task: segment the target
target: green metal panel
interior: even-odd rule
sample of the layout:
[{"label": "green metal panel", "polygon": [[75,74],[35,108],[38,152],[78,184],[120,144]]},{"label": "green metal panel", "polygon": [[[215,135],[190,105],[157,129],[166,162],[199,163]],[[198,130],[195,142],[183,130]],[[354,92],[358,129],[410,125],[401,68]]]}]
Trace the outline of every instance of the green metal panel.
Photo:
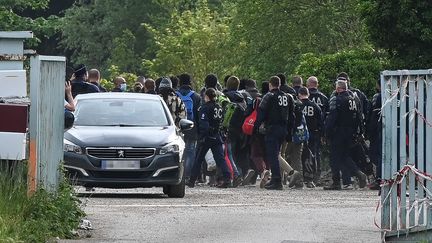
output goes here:
[{"label": "green metal panel", "polygon": [[30,139],[36,142],[37,174],[37,178],[39,185],[43,185],[47,190],[53,191],[57,190],[59,175],[58,167],[63,158],[64,111],[64,89],[66,65],[64,57],[35,56],[31,58],[31,73],[30,80],[31,94],[30,133]]}]

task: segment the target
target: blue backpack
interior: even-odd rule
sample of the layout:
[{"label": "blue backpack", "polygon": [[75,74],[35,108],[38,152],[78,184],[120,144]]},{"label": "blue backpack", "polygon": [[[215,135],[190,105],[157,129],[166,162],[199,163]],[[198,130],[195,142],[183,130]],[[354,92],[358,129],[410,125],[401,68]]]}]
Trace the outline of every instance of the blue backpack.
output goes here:
[{"label": "blue backpack", "polygon": [[301,125],[295,128],[293,136],[293,143],[299,144],[302,143],[306,143],[309,139],[309,132],[307,126],[306,120],[304,115],[302,113],[302,118]]},{"label": "blue backpack", "polygon": [[176,91],[177,96],[182,100],[185,105],[187,114],[187,119],[191,121],[194,121],[194,114],[193,110],[194,102],[192,98],[192,96],[194,93],[194,91],[191,91],[187,94],[183,96],[179,91]]}]

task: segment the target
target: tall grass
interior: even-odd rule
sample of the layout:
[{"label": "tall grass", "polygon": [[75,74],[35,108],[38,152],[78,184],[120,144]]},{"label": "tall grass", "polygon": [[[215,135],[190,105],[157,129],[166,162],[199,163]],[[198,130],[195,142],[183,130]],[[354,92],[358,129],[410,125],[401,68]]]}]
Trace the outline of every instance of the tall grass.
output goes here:
[{"label": "tall grass", "polygon": [[24,212],[29,200],[26,193],[27,189],[25,176],[26,168],[26,164],[23,162],[8,161],[0,160],[0,241],[13,241],[13,239],[18,240],[20,233],[20,224],[23,220],[23,216],[22,212]]},{"label": "tall grass", "polygon": [[42,189],[38,189],[32,197],[27,197],[27,183],[26,176],[27,170],[25,162],[0,161],[0,242],[45,242],[51,238],[57,237],[64,238],[73,238],[72,230],[76,229],[80,219],[85,215],[79,206],[79,202],[74,195],[73,188],[63,179],[56,194],[52,194]]}]

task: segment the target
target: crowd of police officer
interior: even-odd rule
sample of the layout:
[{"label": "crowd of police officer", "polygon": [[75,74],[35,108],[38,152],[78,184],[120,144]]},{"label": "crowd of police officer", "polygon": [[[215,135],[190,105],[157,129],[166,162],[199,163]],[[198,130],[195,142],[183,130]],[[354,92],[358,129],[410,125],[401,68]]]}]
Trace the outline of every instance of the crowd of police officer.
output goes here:
[{"label": "crowd of police officer", "polygon": [[[254,123],[254,132],[252,136],[263,136],[263,159],[271,170],[271,176],[265,173],[259,173],[262,181],[266,182],[263,187],[270,190],[283,190],[284,179],[289,178],[289,187],[298,189],[304,186],[311,188],[321,184],[321,157],[322,141],[326,141],[330,148],[330,165],[333,182],[323,187],[327,190],[345,190],[354,189],[354,180],[359,188],[366,188],[369,179],[371,189],[379,189],[379,179],[381,171],[381,128],[379,111],[381,107],[381,100],[379,92],[373,97],[371,105],[364,93],[351,86],[349,76],[345,73],[340,73],[336,78],[334,91],[329,99],[318,90],[318,79],[313,76],[308,79],[304,88],[301,77],[296,76],[293,80],[293,87],[286,85],[285,75],[272,76],[269,81],[263,83],[262,95],[253,97],[253,103],[260,103],[257,107],[257,117]],[[197,153],[192,176],[187,183],[189,187],[194,187],[207,150],[211,149],[218,166],[223,173],[223,181],[220,187],[228,187],[231,178],[227,164],[223,156],[223,140],[220,134],[220,124],[222,108],[216,101],[216,86],[205,91],[205,103],[201,108],[199,126],[201,131],[202,141]],[[308,131],[307,141],[295,141],[295,134],[304,124]],[[243,184],[250,184],[249,171],[242,174],[244,180]],[[370,141],[370,146],[365,140],[366,133]],[[257,147],[250,144],[252,148],[251,155]],[[284,163],[288,164],[288,169],[283,169]],[[243,95],[248,90],[242,90]]]},{"label": "crowd of police officer", "polygon": [[[225,90],[215,75],[209,74],[205,79],[205,86],[200,93],[193,91],[192,78],[187,74],[182,74],[176,77],[163,77],[156,81],[154,94],[158,93],[160,83],[168,85],[174,95],[179,96],[178,102],[188,102],[187,97],[191,97],[191,104],[185,106],[187,114],[189,105],[193,114],[191,118],[196,124],[196,135],[186,134],[185,169],[186,185],[193,187],[207,176],[211,178],[209,184],[222,188],[244,185],[255,184],[258,176],[261,180],[260,187],[272,190],[282,190],[284,184],[288,183],[289,188],[301,189],[305,186],[311,188],[322,185],[321,178],[321,153],[324,143],[330,146],[330,164],[332,183],[324,186],[324,190],[342,190],[354,189],[354,184],[363,189],[369,180],[371,189],[379,189],[381,170],[381,143],[382,139],[380,118],[381,98],[379,90],[370,103],[364,93],[352,86],[348,74],[341,72],[336,78],[333,92],[329,99],[319,89],[318,79],[313,76],[309,77],[305,85],[300,75],[292,78],[292,87],[287,84],[285,75],[279,74],[262,83],[261,91],[258,90],[256,81],[249,79],[240,80],[234,76],[227,76],[224,80]],[[244,115],[243,119],[255,111],[256,115],[252,120],[253,130],[252,134],[242,134],[241,125],[226,132],[220,127],[224,116],[224,109],[220,102],[221,95],[232,102],[245,105]],[[75,79],[72,83],[72,93],[90,93],[80,91],[84,85],[88,86],[89,80],[84,80],[86,72],[85,67],[77,67],[75,74]],[[217,169],[212,173],[209,165],[213,161]]]}]

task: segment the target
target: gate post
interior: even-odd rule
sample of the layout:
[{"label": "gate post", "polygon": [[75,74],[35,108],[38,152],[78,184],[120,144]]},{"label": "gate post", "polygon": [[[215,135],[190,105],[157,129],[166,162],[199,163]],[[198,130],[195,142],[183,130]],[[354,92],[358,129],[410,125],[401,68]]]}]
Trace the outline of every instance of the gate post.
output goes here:
[{"label": "gate post", "polygon": [[33,183],[29,189],[31,191],[36,189],[38,183],[49,191],[54,192],[57,190],[59,179],[59,165],[63,158],[64,111],[64,101],[66,62],[65,57],[43,56],[32,56],[30,62],[31,69],[30,76],[31,103],[30,116],[30,164],[35,167],[35,175],[32,179]]}]

